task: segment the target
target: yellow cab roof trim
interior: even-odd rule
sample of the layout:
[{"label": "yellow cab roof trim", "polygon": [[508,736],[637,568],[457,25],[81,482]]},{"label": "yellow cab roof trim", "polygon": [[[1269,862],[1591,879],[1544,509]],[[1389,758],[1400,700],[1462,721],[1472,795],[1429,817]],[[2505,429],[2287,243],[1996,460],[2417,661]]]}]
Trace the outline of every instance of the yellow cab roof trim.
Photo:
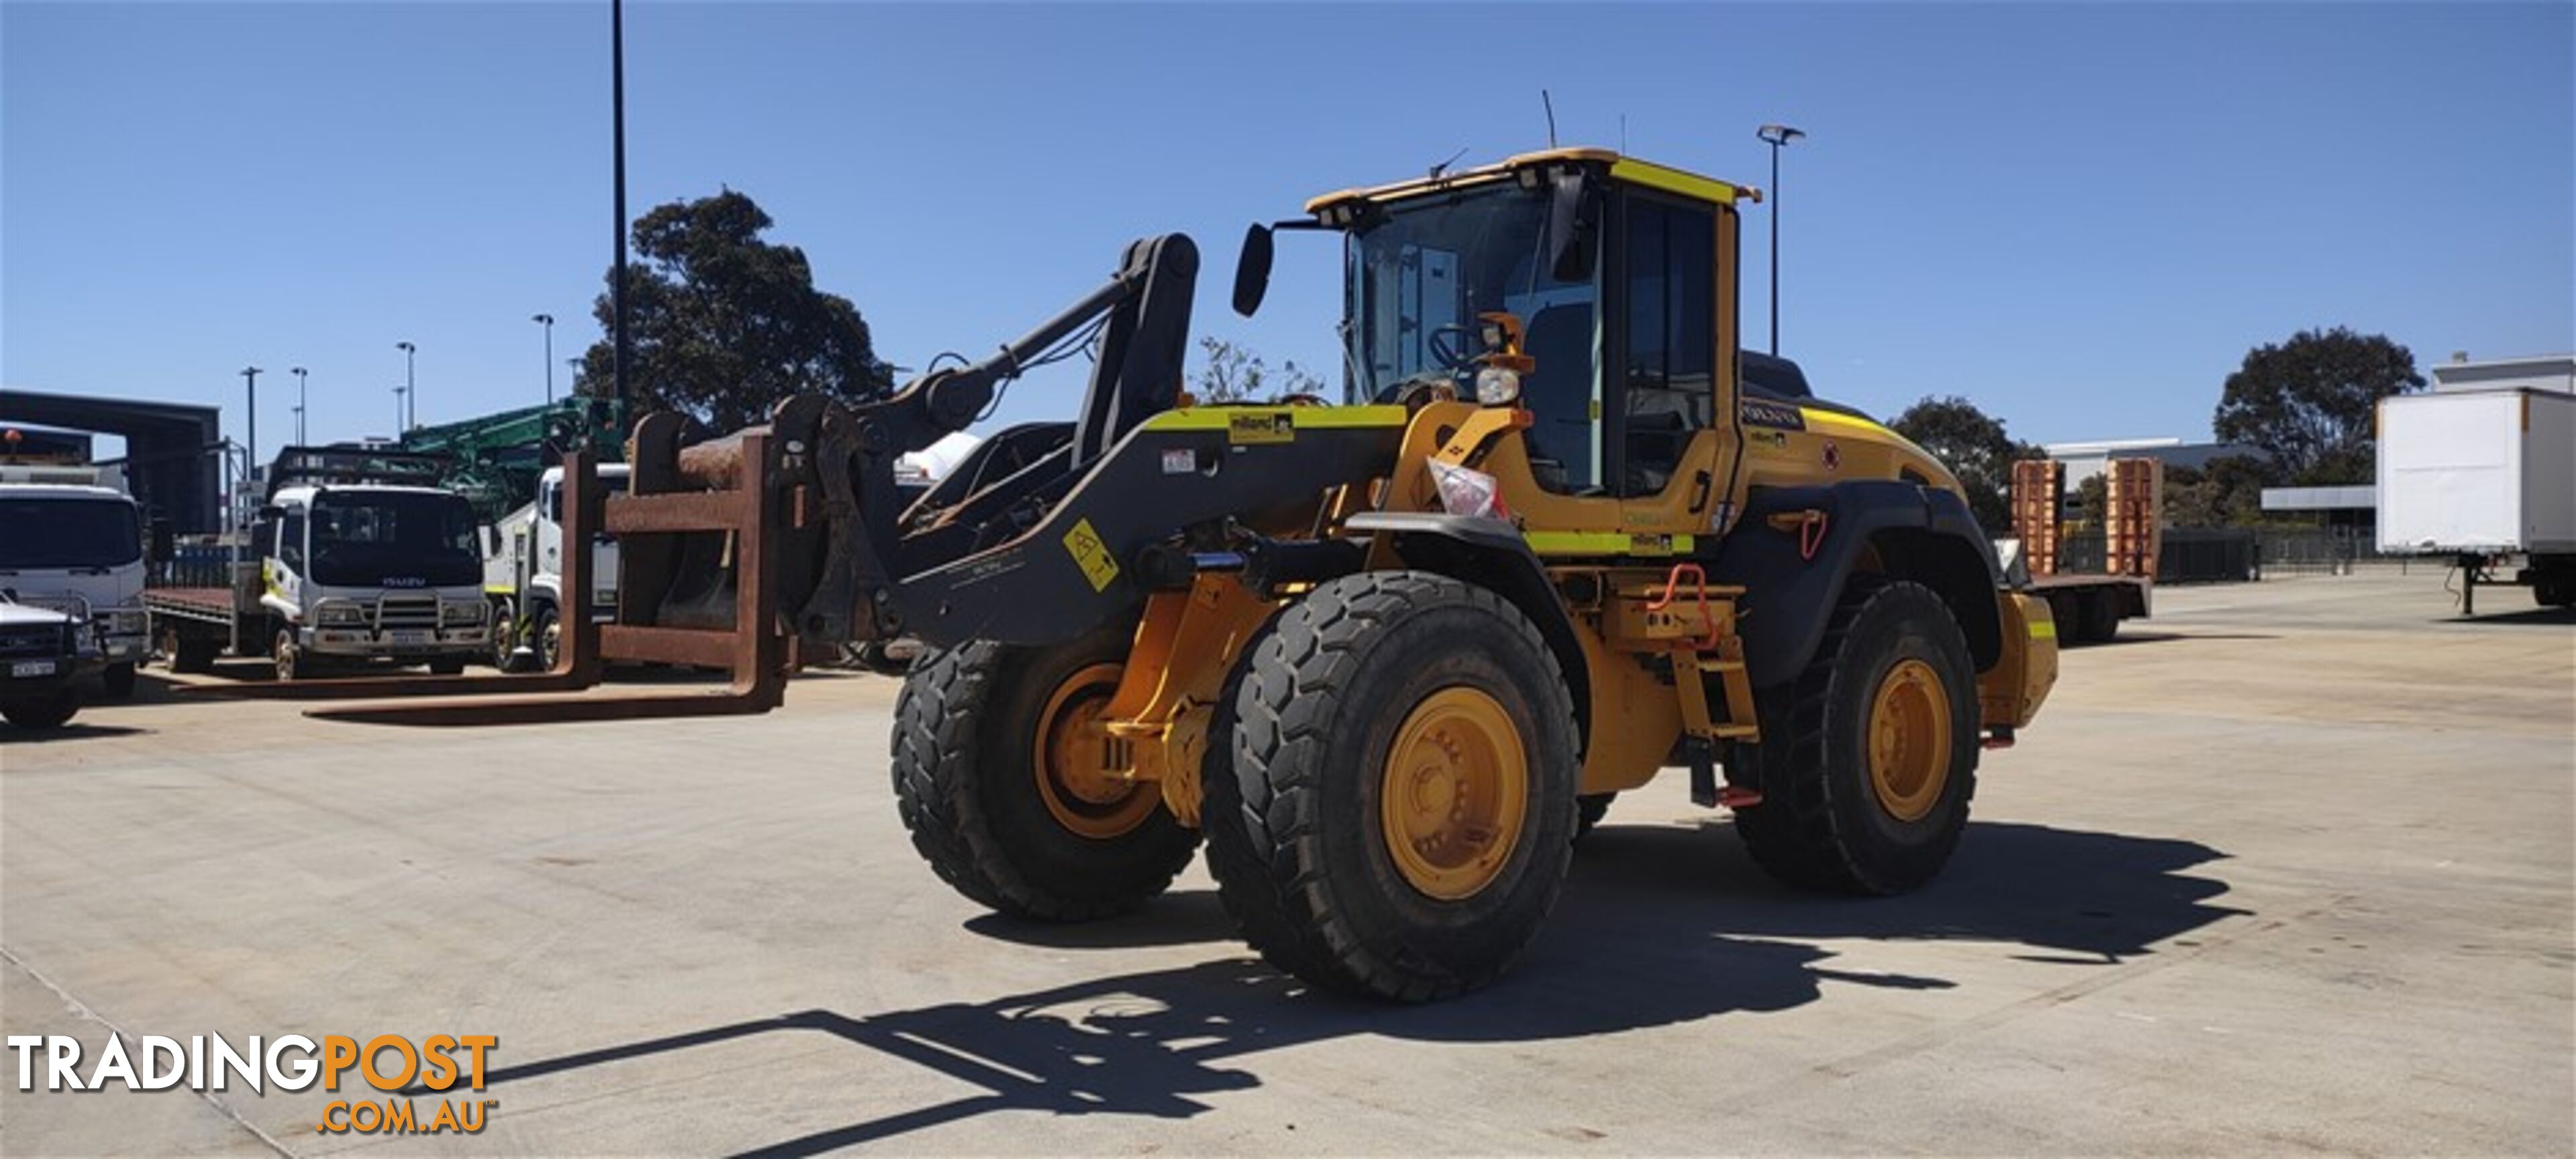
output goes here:
[{"label": "yellow cab roof trim", "polygon": [[1457,188],[1470,187],[1507,179],[1522,169],[1557,162],[1586,162],[1604,164],[1613,178],[1701,200],[1730,204],[1746,200],[1758,202],[1763,198],[1760,190],[1625,156],[1609,149],[1572,147],[1515,155],[1500,163],[1376,186],[1346,189],[1309,199],[1304,208],[1310,215],[1332,205],[1350,201],[1383,201]]}]

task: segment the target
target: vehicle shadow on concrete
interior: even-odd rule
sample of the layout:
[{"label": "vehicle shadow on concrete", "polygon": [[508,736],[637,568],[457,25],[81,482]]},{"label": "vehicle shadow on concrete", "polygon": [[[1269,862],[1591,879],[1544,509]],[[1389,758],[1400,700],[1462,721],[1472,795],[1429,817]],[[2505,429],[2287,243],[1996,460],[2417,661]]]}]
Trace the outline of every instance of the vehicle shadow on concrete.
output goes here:
[{"label": "vehicle shadow on concrete", "polygon": [[2218,640],[2278,640],[2279,635],[2260,633],[2183,632],[2123,630],[2120,634],[2107,641],[2085,641],[2061,640],[2061,650],[2078,650],[2140,644]]},{"label": "vehicle shadow on concrete", "polygon": [[2455,614],[2434,620],[2433,623],[2470,625],[2505,625],[2538,624],[2562,626],[2576,624],[2576,608],[2564,607],[2541,607],[2506,613],[2480,613],[2468,616]]},{"label": "vehicle shadow on concrete", "polygon": [[87,723],[77,720],[53,728],[31,730],[9,725],[0,725],[0,743],[10,745],[72,742],[81,740],[147,734],[156,730],[125,726]]},{"label": "vehicle shadow on concrete", "polygon": [[[1825,982],[1903,989],[1950,988],[1949,979],[1830,968],[1838,938],[1985,941],[2016,957],[2102,968],[2154,952],[2156,944],[2245,911],[2212,904],[2228,885],[2197,870],[2225,856],[2198,843],[2014,824],[1976,824],[1942,881],[1906,898],[1858,900],[1798,894],[1768,882],[1721,823],[1704,826],[1602,827],[1587,841],[1549,926],[1513,975],[1494,988],[1447,1003],[1405,1007],[1327,996],[1247,956],[1116,976],[979,1003],[953,1003],[856,1015],[815,1009],[498,1069],[487,1077],[492,1085],[775,1032],[822,1033],[916,1064],[981,1089],[966,1097],[888,1112],[853,1096],[868,1117],[747,1152],[791,1157],[862,1144],[1002,1110],[1185,1119],[1214,1109],[1199,1096],[1259,1087],[1258,1057],[1285,1047],[1356,1036],[1454,1043],[1517,1043],[1586,1036],[1793,1007],[1818,1000]],[[1173,896],[1128,919],[1027,941],[1053,946],[1112,946],[1231,939],[1234,931],[1207,893]]]}]

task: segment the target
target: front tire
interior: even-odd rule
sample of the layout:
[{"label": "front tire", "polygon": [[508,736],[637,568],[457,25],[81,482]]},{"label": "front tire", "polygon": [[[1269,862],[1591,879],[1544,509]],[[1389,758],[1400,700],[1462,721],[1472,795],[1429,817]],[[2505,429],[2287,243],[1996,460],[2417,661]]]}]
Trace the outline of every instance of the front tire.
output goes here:
[{"label": "front tire", "polygon": [[517,623],[515,602],[506,598],[493,600],[491,614],[491,636],[492,646],[490,664],[499,672],[510,673],[516,670],[514,652],[517,641]]},{"label": "front tire", "polygon": [[1493,591],[1424,572],[1358,574],[1327,582],[1281,613],[1250,651],[1217,738],[1230,742],[1231,762],[1211,759],[1205,775],[1205,822],[1221,898],[1249,941],[1270,962],[1321,988],[1420,1002],[1478,989],[1500,977],[1526,947],[1560,892],[1571,854],[1579,757],[1573,702],[1558,664],[1528,619]]},{"label": "front tire", "polygon": [[134,695],[137,685],[137,663],[122,663],[108,666],[102,673],[102,686],[104,697],[110,700],[127,700]]},{"label": "front tire", "polygon": [[1936,876],[1954,849],[1967,821],[1981,743],[1975,673],[1963,632],[1940,597],[1919,584],[1855,575],[1807,669],[1788,685],[1762,690],[1757,699],[1763,743],[1737,747],[1737,759],[1750,762],[1758,773],[1763,802],[1735,812],[1735,827],[1755,861],[1777,878],[1802,887],[1868,895],[1892,894],[1916,887]]},{"label": "front tire", "polygon": [[65,688],[48,697],[14,700],[0,704],[0,717],[15,727],[32,731],[55,729],[67,724],[76,714],[81,702],[75,689]]},{"label": "front tire", "polygon": [[1107,778],[1097,725],[1116,687],[1129,644],[1127,633],[1106,632],[1066,644],[1032,649],[979,641],[922,657],[907,678],[896,709],[892,769],[898,808],[916,849],[940,877],[971,899],[1010,916],[1049,921],[1085,921],[1129,912],[1165,890],[1193,855],[1200,837],[1165,810],[1156,785]]},{"label": "front tire", "polygon": [[312,664],[297,644],[294,630],[290,627],[280,627],[271,646],[275,669],[275,678],[283,683],[309,678],[313,671]]}]

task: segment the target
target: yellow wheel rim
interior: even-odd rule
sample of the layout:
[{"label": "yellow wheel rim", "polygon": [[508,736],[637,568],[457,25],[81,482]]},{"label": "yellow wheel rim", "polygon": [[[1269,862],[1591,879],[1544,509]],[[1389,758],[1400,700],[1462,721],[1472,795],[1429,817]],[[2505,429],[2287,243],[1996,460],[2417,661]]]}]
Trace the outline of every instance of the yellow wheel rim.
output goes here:
[{"label": "yellow wheel rim", "polygon": [[1159,796],[1141,791],[1134,781],[1117,777],[1109,749],[1105,713],[1121,677],[1121,665],[1104,663],[1082,668],[1057,686],[1039,715],[1033,740],[1032,767],[1040,796],[1050,814],[1069,831],[1087,838],[1105,840],[1121,836],[1139,826],[1159,804]]},{"label": "yellow wheel rim", "polygon": [[1399,729],[1385,766],[1380,796],[1383,838],[1400,873],[1417,891],[1437,900],[1454,901],[1473,896],[1495,882],[1513,852],[1528,809],[1528,760],[1519,731],[1502,705],[1484,691],[1454,686],[1431,694],[1411,712]]},{"label": "yellow wheel rim", "polygon": [[1952,739],[1950,708],[1945,686],[1937,671],[1920,659],[1905,659],[1893,666],[1882,680],[1872,705],[1868,729],[1868,761],[1874,791],[1886,812],[1900,821],[1918,821],[1934,809],[1946,784]]}]

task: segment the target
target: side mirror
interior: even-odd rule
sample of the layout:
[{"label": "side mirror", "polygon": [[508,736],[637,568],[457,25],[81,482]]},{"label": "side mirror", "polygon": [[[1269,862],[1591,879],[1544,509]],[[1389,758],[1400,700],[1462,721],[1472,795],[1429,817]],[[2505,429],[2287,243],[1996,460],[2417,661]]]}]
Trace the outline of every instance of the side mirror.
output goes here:
[{"label": "side mirror", "polygon": [[1592,224],[1587,218],[1588,201],[1585,180],[1579,171],[1562,171],[1553,176],[1548,232],[1549,244],[1549,267],[1554,281],[1573,282],[1586,280],[1592,269]]},{"label": "side mirror", "polygon": [[151,526],[149,544],[149,559],[156,564],[170,561],[175,555],[174,534],[168,519],[155,519]]},{"label": "side mirror", "polygon": [[1265,296],[1274,258],[1274,235],[1270,227],[1256,223],[1248,227],[1238,260],[1231,304],[1239,315],[1249,318],[1256,313]]}]

